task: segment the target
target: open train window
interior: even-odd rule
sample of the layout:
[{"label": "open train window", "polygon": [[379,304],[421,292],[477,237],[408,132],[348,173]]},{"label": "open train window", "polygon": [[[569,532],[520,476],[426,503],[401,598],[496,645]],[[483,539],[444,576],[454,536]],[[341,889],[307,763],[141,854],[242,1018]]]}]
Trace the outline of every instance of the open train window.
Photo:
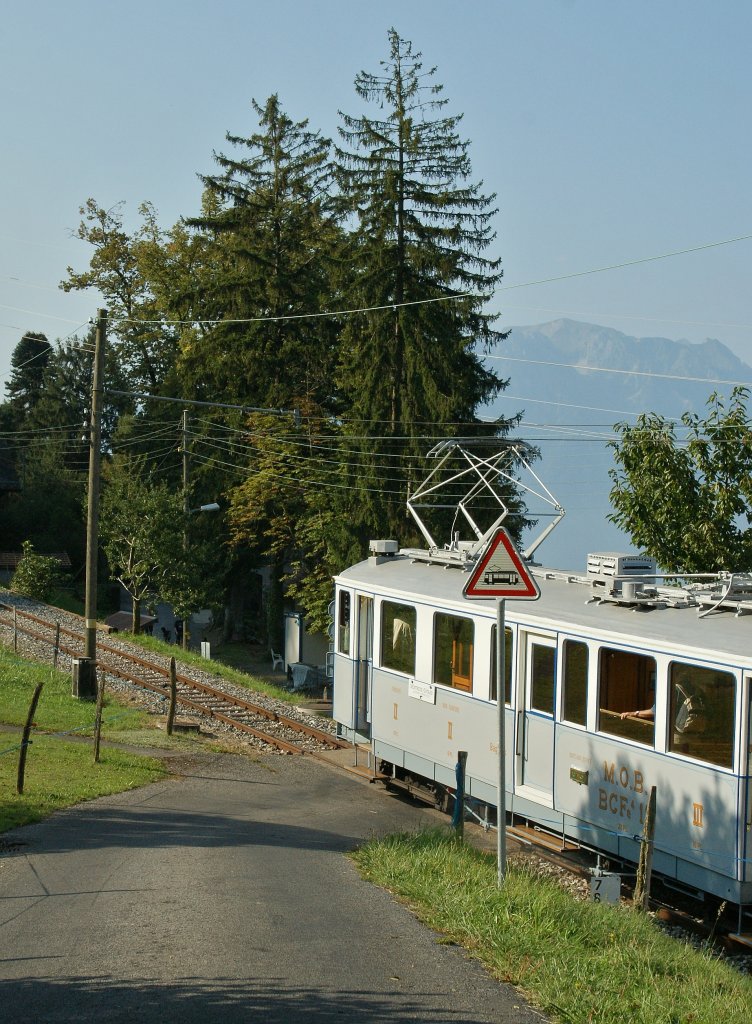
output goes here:
[{"label": "open train window", "polygon": [[656,663],[653,657],[629,651],[603,647],[600,652],[599,665],[599,714],[598,727],[600,731],[652,746],[654,742],[655,722],[655,693]]},{"label": "open train window", "polygon": [[433,683],[452,687],[472,693],[474,645],[474,623],[472,619],[437,612],[434,617],[434,658]]},{"label": "open train window", "polygon": [[733,674],[687,663],[673,662],[670,667],[669,676],[670,684],[668,742],[669,750],[726,768],[733,767],[735,724],[735,678]]},{"label": "open train window", "polygon": [[566,721],[581,725],[586,725],[587,717],[588,646],[584,642],[566,639],[563,646],[563,671],[562,675],[563,693],[562,718]]},{"label": "open train window", "polygon": [[416,653],[416,609],[411,606],[384,601],[381,606],[381,666],[414,676]]},{"label": "open train window", "polygon": [[[510,628],[505,627],[505,701],[507,705],[511,704],[511,686],[513,655],[513,647],[512,632]],[[496,661],[497,653],[496,646],[497,628],[495,624],[492,628],[491,674],[490,681],[490,699],[495,702],[497,698],[496,689]]]},{"label": "open train window", "polygon": [[339,594],[338,623],[338,652],[344,654],[350,654],[351,616],[351,595],[349,591],[341,590]]}]

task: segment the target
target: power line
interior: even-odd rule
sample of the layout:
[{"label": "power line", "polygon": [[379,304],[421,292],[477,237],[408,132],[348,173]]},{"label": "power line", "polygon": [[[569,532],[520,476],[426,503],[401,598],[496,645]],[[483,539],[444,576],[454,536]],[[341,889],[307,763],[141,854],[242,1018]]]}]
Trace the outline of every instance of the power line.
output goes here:
[{"label": "power line", "polygon": [[127,317],[117,318],[119,323],[164,324],[189,326],[198,325],[269,323],[354,315],[466,299],[474,299],[478,301],[488,301],[497,293],[564,281],[663,260],[752,239],[752,233],[731,238],[613,264],[512,285],[501,286],[487,295],[471,292],[461,292],[430,298],[388,303],[372,306],[332,311],[243,318],[198,319],[182,320],[145,320]]},{"label": "power line", "polygon": [[623,375],[701,383],[720,384],[734,386],[752,386],[752,380],[743,381],[706,378],[661,373],[628,369],[629,370],[603,367],[597,367],[586,364],[571,364],[560,362],[529,359],[525,358],[500,355],[486,355],[485,359],[501,361],[508,361],[566,368]]}]

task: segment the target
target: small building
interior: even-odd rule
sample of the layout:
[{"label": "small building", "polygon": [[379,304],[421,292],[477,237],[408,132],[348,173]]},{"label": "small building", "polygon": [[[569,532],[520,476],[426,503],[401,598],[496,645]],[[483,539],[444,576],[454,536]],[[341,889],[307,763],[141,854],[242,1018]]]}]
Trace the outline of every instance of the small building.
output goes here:
[{"label": "small building", "polygon": [[[121,632],[130,632],[132,625],[132,612],[119,611],[112,614],[105,619],[105,624],[108,628],[110,632],[116,633]],[[141,613],[140,618],[140,631],[143,633],[151,634],[153,630],[154,624],[157,620],[156,616]]]}]

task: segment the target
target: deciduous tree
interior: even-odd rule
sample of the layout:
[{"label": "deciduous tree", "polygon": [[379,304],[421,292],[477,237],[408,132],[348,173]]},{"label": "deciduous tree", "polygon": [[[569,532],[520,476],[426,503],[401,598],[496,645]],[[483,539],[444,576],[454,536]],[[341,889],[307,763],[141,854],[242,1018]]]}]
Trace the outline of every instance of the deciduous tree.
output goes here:
[{"label": "deciduous tree", "polygon": [[182,570],[185,558],[183,547],[184,514],[182,496],[162,483],[142,478],[139,472],[141,467],[129,460],[116,459],[109,470],[101,501],[100,535],[111,573],[122,585],[130,596],[132,604],[132,632],[140,632],[141,604],[147,598],[161,598],[162,593]]},{"label": "deciduous tree", "polygon": [[663,570],[673,572],[750,571],[752,561],[752,427],[747,410],[748,388],[736,387],[728,400],[716,393],[709,397],[706,416],[685,412],[680,425],[654,413],[641,415],[635,424],[617,423],[618,440],[612,443],[617,468],[610,473],[613,484],[610,496],[614,512],[608,517],[631,536],[633,543],[654,557]]}]

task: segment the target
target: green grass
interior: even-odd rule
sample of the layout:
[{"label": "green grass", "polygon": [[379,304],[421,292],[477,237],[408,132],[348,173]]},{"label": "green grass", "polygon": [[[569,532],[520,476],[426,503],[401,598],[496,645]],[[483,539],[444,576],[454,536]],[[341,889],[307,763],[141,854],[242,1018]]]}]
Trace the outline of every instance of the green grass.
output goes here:
[{"label": "green grass", "polygon": [[615,907],[575,900],[552,880],[511,864],[502,890],[497,889],[495,860],[442,832],[395,836],[371,842],[352,855],[364,876],[408,902],[418,917],[449,941],[463,945],[498,978],[518,986],[531,1002],[557,1021],[590,1024],[721,1024],[748,1024],[752,1016],[752,981],[712,956],[664,936],[648,916],[624,906]]},{"label": "green grass", "polygon": [[[167,773],[159,760],[114,749],[102,748],[99,763],[94,763],[91,745],[61,741],[48,736],[35,734],[28,750],[25,770],[24,793],[20,796],[16,793],[17,751],[0,755],[0,832],[41,820],[55,811],[100,796],[132,789],[157,780]],[[14,737],[11,733],[0,734],[0,752],[14,745]]]},{"label": "green grass", "polygon": [[[92,736],[95,709],[93,703],[76,700],[71,695],[71,676],[39,664],[24,661],[0,646],[0,724],[20,726],[25,723],[32,694],[38,681],[44,684],[35,714],[32,741],[27,750],[24,793],[18,797],[16,787],[20,734],[14,731],[0,732],[0,832],[39,820],[53,811],[95,797],[144,785],[164,775],[165,770],[159,760],[106,747],[101,747],[99,763],[94,764],[92,743],[72,742],[73,737]],[[104,702],[102,738],[130,744],[148,743],[150,717],[143,711],[122,706],[110,695]]]},{"label": "green grass", "polygon": [[305,699],[300,693],[295,693],[268,683],[252,675],[229,666],[214,658],[209,661],[196,652],[186,650],[147,635],[132,636],[128,633],[128,640],[147,650],[168,657],[175,657],[176,661],[208,671],[236,685],[272,696],[287,703],[296,704]]},{"label": "green grass", "polygon": [[[12,725],[24,725],[34,687],[41,680],[44,684],[34,719],[37,729],[47,731],[75,731],[83,734],[90,733],[93,726],[95,709],[93,702],[80,701],[71,697],[71,676],[36,663],[25,661],[0,646],[0,723]],[[121,706],[111,695],[105,694],[102,735],[106,737],[113,733],[144,727],[149,715],[140,710]]]}]

